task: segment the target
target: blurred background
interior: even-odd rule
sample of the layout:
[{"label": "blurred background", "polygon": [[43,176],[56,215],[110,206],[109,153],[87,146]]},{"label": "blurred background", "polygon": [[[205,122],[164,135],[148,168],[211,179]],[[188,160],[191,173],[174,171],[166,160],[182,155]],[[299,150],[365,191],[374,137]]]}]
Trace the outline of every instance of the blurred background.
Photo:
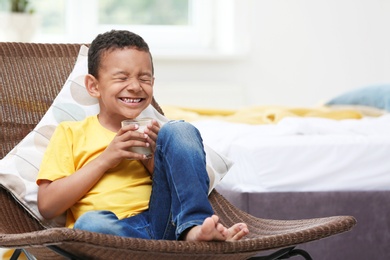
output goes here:
[{"label": "blurred background", "polygon": [[[155,65],[155,96],[160,104],[207,108],[236,108],[259,105],[316,106],[342,93],[356,88],[390,82],[390,1],[386,0],[181,0],[60,0],[53,1],[41,0],[20,1],[10,0],[0,0],[0,41],[56,42],[69,43],[88,43],[99,33],[113,29],[127,29],[141,35],[150,45]],[[21,16],[29,17],[25,21]]]}]

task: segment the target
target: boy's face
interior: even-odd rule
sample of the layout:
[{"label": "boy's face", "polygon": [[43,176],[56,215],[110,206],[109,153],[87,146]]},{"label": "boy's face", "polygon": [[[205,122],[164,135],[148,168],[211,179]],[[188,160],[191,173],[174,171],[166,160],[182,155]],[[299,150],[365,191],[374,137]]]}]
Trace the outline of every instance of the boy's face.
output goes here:
[{"label": "boy's face", "polygon": [[153,96],[153,89],[154,79],[152,69],[152,61],[149,53],[144,51],[140,51],[133,48],[109,50],[102,54],[101,60],[98,72],[98,78],[93,78],[96,91],[95,95],[99,100],[100,109],[99,120],[102,120],[111,125],[120,125],[121,121],[127,118],[132,119],[136,117],[151,103]]}]

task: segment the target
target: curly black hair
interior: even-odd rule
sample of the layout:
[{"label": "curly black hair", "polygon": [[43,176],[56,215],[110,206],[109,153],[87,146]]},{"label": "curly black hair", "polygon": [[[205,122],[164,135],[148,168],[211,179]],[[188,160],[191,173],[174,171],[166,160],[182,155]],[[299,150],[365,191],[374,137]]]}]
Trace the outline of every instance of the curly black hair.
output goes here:
[{"label": "curly black hair", "polygon": [[132,32],[124,30],[113,30],[100,34],[93,40],[89,48],[88,55],[88,73],[98,78],[98,72],[102,55],[107,51],[116,49],[133,48],[141,51],[149,52],[152,63],[152,71],[154,74],[153,61],[152,56],[150,52],[149,47],[142,37]]}]

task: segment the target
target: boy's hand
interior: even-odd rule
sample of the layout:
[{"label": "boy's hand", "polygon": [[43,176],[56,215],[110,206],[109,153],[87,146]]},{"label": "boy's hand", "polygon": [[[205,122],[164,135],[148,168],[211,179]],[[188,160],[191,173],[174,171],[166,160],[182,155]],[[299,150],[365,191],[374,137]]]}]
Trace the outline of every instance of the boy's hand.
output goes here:
[{"label": "boy's hand", "polygon": [[157,136],[160,129],[160,126],[158,122],[154,119],[152,120],[152,124],[147,126],[145,130],[145,134],[148,136],[147,141],[149,143],[152,150],[152,154],[154,154],[156,147]]},{"label": "boy's hand", "polygon": [[145,128],[145,133],[148,136],[147,141],[151,147],[153,156],[151,158],[144,160],[141,161],[148,170],[151,175],[153,174],[154,168],[154,154],[156,149],[156,145],[158,133],[160,129],[160,127],[159,123],[155,120],[153,118],[152,123],[152,124],[147,126],[146,130]]},{"label": "boy's hand", "polygon": [[151,145],[148,142],[149,136],[145,133],[141,133],[137,131],[138,127],[137,125],[128,125],[121,128],[110,144],[109,144],[105,150],[99,157],[104,165],[106,166],[107,170],[115,167],[124,159],[141,160],[145,159],[145,155],[136,153],[130,151],[130,147],[136,146],[141,147],[143,146],[146,147]]}]

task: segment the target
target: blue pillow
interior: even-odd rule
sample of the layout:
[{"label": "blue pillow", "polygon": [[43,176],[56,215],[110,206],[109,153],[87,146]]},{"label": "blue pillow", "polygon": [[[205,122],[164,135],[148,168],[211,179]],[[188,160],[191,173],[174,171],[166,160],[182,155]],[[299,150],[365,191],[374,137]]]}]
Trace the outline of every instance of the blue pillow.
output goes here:
[{"label": "blue pillow", "polygon": [[373,107],[384,110],[390,111],[390,84],[384,85],[372,86],[360,88],[359,89],[347,92],[339,96],[334,98],[326,103],[326,105],[356,105]]}]

